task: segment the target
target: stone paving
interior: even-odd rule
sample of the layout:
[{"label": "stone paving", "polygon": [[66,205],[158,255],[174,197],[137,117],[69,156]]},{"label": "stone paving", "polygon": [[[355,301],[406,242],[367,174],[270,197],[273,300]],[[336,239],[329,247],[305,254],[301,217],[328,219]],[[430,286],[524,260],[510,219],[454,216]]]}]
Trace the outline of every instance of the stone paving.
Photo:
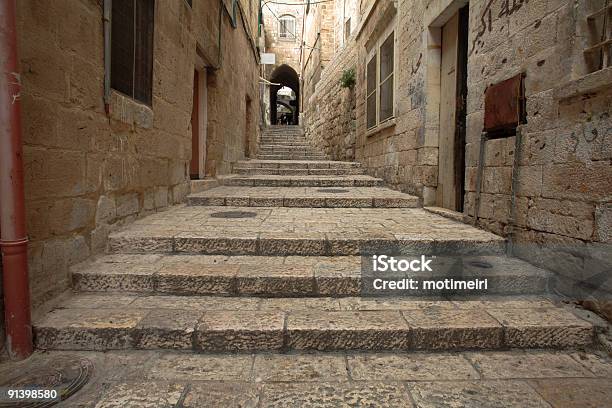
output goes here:
[{"label": "stone paving", "polygon": [[[108,254],[71,268],[74,293],[68,293],[34,321],[35,343],[40,351],[22,365],[1,365],[0,378],[9,378],[28,365],[52,365],[56,356],[73,355],[92,359],[96,367],[93,381],[62,406],[129,407],[338,407],[371,406],[394,407],[604,407],[612,396],[610,360],[592,353],[596,333],[605,327],[591,314],[543,296],[552,274],[506,256],[504,238],[416,207],[414,197],[382,188],[380,179],[361,174],[358,164],[304,159],[311,158],[301,141],[293,148],[285,145],[300,136],[298,128],[274,128],[262,136],[265,154],[279,160],[247,160],[235,166],[243,174],[219,177],[220,187],[191,195],[189,203],[140,219],[109,237]],[[486,276],[510,291],[467,300],[430,299],[421,297],[364,298],[361,291],[369,283],[362,273],[360,254],[370,251],[460,255],[465,276]],[[439,274],[447,270],[442,261]],[[297,154],[303,160],[288,160]]]},{"label": "stone paving", "polygon": [[[367,276],[362,276],[362,257],[350,256],[322,257],[282,256],[265,257],[261,256],[168,255],[164,254],[143,256],[118,254],[100,257],[94,261],[72,267],[73,287],[79,291],[127,291],[166,295],[204,295],[277,297],[286,296],[332,296],[336,297],[359,296],[366,285],[372,282]],[[461,259],[462,275],[489,279],[489,294],[509,295],[544,294],[551,281],[551,274],[520,260],[503,256],[468,256]],[[422,296],[421,292],[413,296]]]},{"label": "stone paving", "polygon": [[353,207],[412,208],[417,207],[419,203],[418,197],[413,196],[382,187],[347,187],[342,189],[334,188],[302,187],[287,187],[280,190],[276,187],[237,187],[223,186],[188,196],[188,205],[257,207],[266,206],[315,208],[320,207]]},{"label": "stone paving", "polygon": [[530,351],[514,350],[501,352],[421,353],[373,353],[353,352],[323,353],[187,354],[179,352],[142,351],[80,352],[37,352],[26,361],[0,365],[0,378],[10,378],[20,372],[53,364],[54,359],[69,356],[91,360],[94,365],[94,376],[78,393],[58,405],[62,407],[285,407],[492,407],[546,407],[551,408],[606,407],[612,397],[612,365],[609,359],[593,353],[578,351]]},{"label": "stone paving", "polygon": [[[357,255],[367,246],[377,246],[390,252],[395,249],[433,250],[436,246],[465,251],[485,251],[501,253],[505,244],[503,239],[491,233],[416,208],[388,208],[383,210],[371,208],[288,208],[284,207],[248,209],[241,207],[216,206],[200,207],[177,206],[165,212],[154,214],[134,223],[124,231],[113,234],[109,237],[110,252],[135,253],[153,252],[166,253],[174,252],[231,255],[260,255],[275,256],[298,255]],[[214,218],[213,214],[229,211],[245,211],[255,213],[251,218]]]}]

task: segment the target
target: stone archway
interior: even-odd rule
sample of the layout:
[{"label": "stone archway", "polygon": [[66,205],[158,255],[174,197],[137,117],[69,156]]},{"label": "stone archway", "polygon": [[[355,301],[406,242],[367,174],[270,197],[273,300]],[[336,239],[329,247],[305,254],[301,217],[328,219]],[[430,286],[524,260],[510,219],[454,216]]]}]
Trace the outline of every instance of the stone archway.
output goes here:
[{"label": "stone archway", "polygon": [[281,88],[286,87],[290,88],[295,94],[295,99],[294,103],[291,107],[293,111],[293,116],[291,124],[295,125],[299,125],[299,104],[300,98],[299,77],[296,71],[288,65],[284,64],[277,67],[272,73],[270,78],[270,82],[281,85],[270,85],[270,123],[274,125],[277,123],[277,106],[278,92]]}]

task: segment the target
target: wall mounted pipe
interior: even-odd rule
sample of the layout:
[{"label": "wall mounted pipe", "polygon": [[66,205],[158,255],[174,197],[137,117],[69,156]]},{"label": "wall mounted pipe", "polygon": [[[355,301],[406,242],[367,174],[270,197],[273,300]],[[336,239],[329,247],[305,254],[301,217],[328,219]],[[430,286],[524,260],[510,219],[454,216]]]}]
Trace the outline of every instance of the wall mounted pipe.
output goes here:
[{"label": "wall mounted pipe", "polygon": [[26,232],[23,161],[20,113],[20,103],[21,87],[17,51],[16,20],[16,0],[1,0],[0,5],[0,249],[2,254],[4,299],[6,334],[6,346],[11,358],[20,359],[28,357],[33,351],[27,252],[27,237]]}]

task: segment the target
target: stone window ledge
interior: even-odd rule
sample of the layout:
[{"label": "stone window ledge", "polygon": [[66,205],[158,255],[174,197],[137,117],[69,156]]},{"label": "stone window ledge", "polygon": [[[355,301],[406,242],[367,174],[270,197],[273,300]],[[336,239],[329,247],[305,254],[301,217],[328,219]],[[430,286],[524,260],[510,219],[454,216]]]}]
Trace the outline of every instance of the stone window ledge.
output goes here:
[{"label": "stone window ledge", "polygon": [[153,127],[153,120],[154,116],[152,108],[129,97],[115,90],[111,90],[110,107],[110,114],[111,119],[130,125],[148,129]]},{"label": "stone window ledge", "polygon": [[368,137],[372,137],[376,135],[382,131],[386,129],[391,128],[396,126],[396,119],[397,118],[393,117],[381,123],[375,127],[366,131],[366,136]]},{"label": "stone window ledge", "polygon": [[612,84],[612,67],[608,67],[603,69],[568,82],[561,86],[555,89],[554,94],[555,98],[559,100],[563,100],[598,91],[605,88],[609,88]]}]

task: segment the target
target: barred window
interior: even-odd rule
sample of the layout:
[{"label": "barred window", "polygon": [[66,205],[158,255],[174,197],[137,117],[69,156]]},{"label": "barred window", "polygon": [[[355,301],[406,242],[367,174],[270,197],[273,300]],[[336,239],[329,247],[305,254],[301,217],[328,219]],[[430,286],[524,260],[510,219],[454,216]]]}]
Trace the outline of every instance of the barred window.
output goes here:
[{"label": "barred window", "polygon": [[279,18],[279,38],[292,41],[296,39],[296,34],[295,36],[296,28],[296,20],[294,16],[288,15],[284,15]]}]

